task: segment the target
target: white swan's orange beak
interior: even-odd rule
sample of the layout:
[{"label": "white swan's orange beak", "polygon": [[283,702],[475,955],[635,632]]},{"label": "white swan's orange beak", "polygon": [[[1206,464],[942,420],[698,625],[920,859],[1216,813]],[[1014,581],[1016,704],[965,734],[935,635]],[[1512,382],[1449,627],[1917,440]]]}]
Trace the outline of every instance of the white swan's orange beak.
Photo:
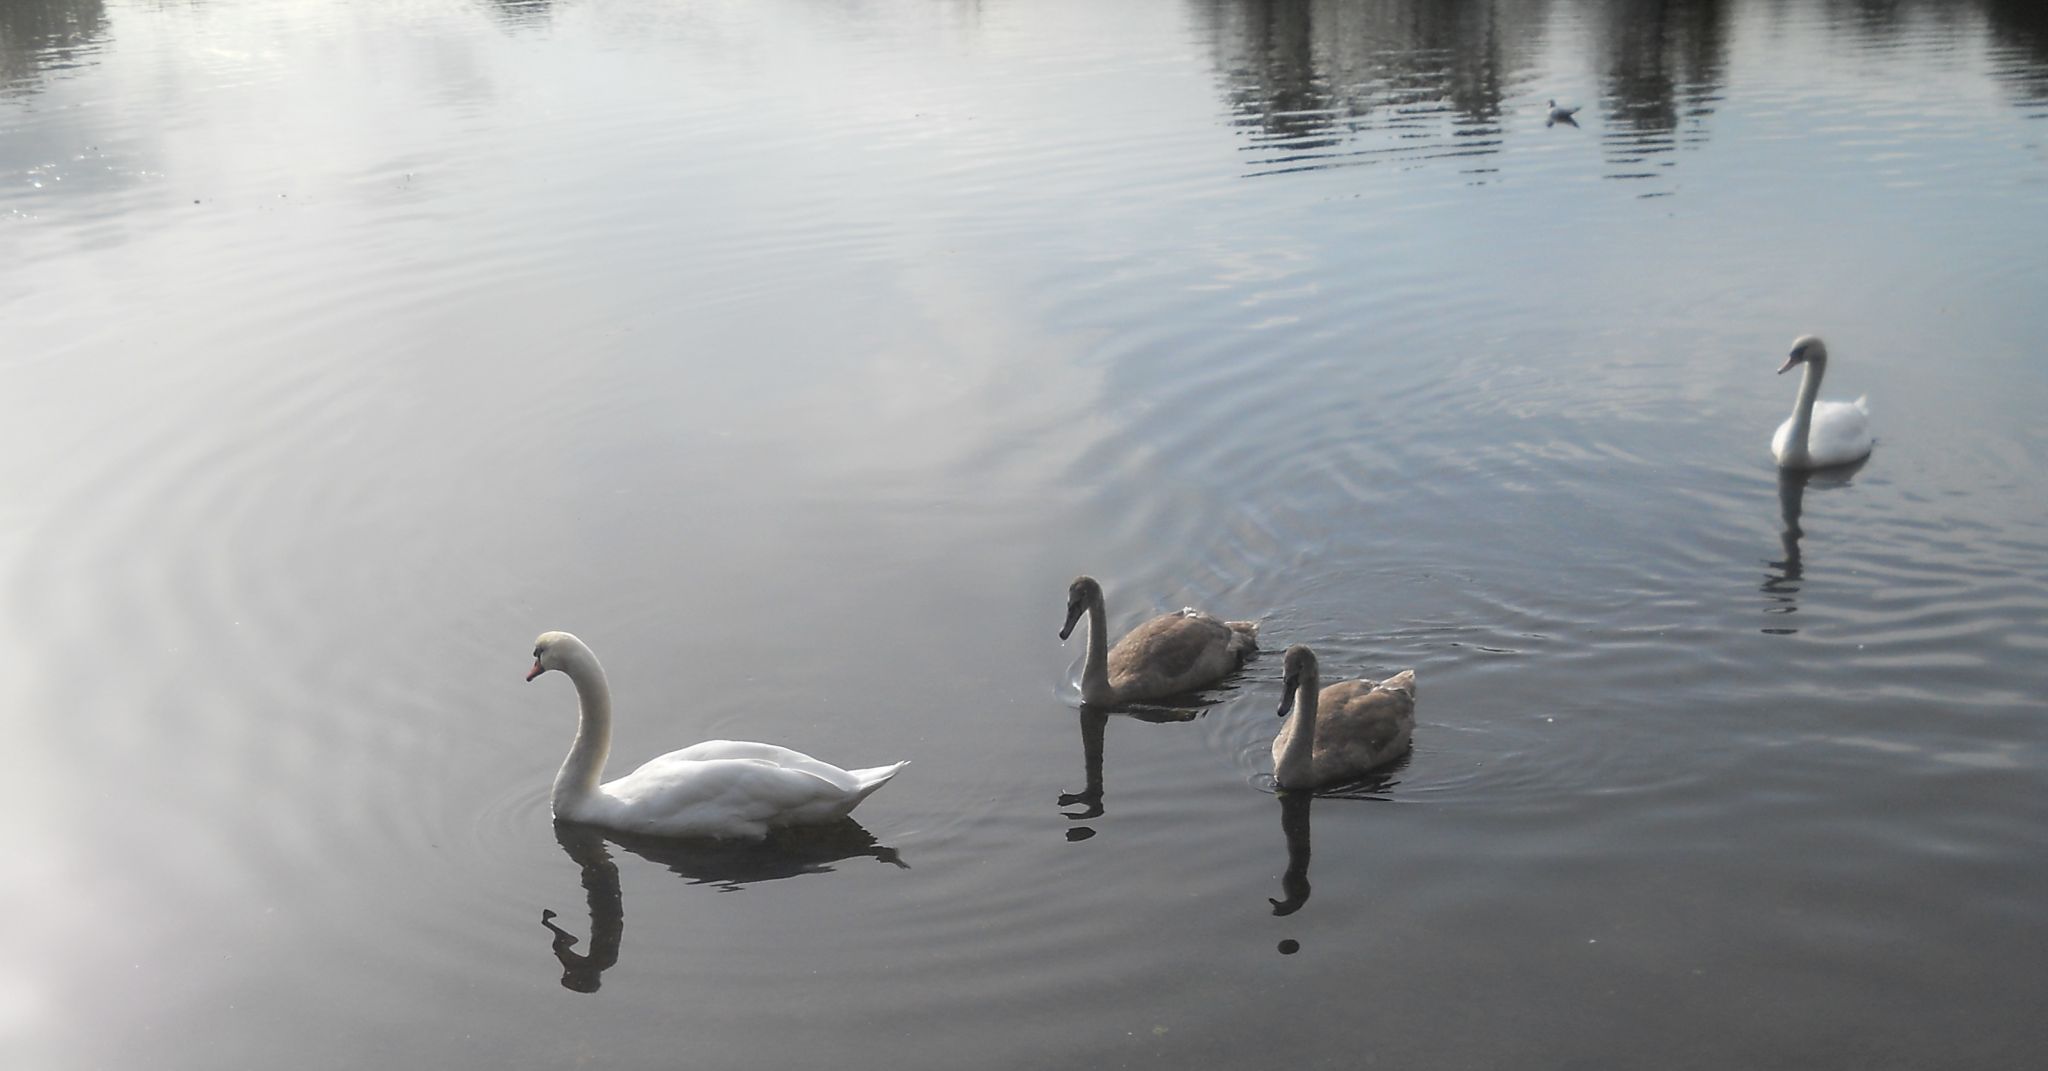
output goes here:
[{"label": "white swan's orange beak", "polygon": [[537,658],[534,664],[530,671],[526,674],[525,681],[530,682],[546,671]]}]

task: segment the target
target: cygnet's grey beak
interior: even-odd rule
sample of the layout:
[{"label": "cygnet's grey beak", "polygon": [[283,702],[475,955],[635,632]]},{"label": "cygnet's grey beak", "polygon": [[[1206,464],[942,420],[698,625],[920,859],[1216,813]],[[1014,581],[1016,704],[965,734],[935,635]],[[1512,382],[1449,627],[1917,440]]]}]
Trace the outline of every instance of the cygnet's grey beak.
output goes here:
[{"label": "cygnet's grey beak", "polygon": [[546,671],[537,658],[531,669],[526,675],[525,680],[530,682]]},{"label": "cygnet's grey beak", "polygon": [[1078,604],[1070,606],[1065,624],[1058,634],[1060,639],[1064,641],[1068,639],[1081,616],[1084,606]]},{"label": "cygnet's grey beak", "polygon": [[1285,717],[1290,713],[1298,686],[1298,679],[1290,677],[1285,680],[1282,699],[1276,712],[1277,717]]},{"label": "cygnet's grey beak", "polygon": [[1784,362],[1777,371],[1777,374],[1782,374],[1801,362],[1795,355],[1788,355]]}]

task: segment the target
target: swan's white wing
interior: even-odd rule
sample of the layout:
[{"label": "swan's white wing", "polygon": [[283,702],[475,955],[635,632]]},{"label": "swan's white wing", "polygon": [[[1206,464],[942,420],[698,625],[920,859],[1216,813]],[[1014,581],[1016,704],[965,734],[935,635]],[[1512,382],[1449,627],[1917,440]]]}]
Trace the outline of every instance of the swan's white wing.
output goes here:
[{"label": "swan's white wing", "polygon": [[824,820],[848,805],[850,790],[826,778],[762,758],[692,759],[679,752],[657,757],[630,774],[601,786],[610,812],[608,824],[632,830],[665,835],[760,836],[771,826],[792,822]]},{"label": "swan's white wing", "polygon": [[671,753],[663,758],[678,758],[703,761],[731,759],[761,760],[793,770],[801,771],[823,779],[849,791],[858,787],[860,782],[851,772],[795,750],[775,745],[750,741],[712,740],[698,743]]}]

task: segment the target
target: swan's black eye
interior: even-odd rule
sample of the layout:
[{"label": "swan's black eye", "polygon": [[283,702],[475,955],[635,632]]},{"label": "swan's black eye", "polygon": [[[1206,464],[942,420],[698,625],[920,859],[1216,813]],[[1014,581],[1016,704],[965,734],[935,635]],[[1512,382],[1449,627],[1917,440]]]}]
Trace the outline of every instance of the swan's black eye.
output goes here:
[{"label": "swan's black eye", "polygon": [[544,648],[537,646],[533,652],[533,656],[537,659],[543,655]]}]

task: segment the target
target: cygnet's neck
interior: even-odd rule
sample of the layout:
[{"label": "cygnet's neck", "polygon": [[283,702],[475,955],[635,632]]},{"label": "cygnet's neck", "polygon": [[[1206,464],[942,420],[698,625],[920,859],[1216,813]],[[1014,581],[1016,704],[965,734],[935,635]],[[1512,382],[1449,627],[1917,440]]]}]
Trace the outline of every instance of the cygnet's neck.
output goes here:
[{"label": "cygnet's neck", "polygon": [[552,797],[557,816],[563,816],[564,805],[586,798],[597,791],[608,754],[611,728],[611,703],[606,675],[595,658],[586,651],[568,661],[561,669],[575,684],[579,700],[579,726],[575,740],[554,781]]},{"label": "cygnet's neck", "polygon": [[1081,680],[1081,693],[1084,701],[1095,703],[1108,703],[1114,700],[1114,690],[1110,683],[1107,665],[1106,611],[1103,598],[1098,595],[1090,599],[1088,605],[1088,645]]},{"label": "cygnet's neck", "polygon": [[1305,787],[1311,784],[1313,771],[1314,737],[1319,703],[1319,673],[1312,668],[1300,673],[1295,709],[1290,716],[1291,737],[1275,766],[1275,781],[1283,787]]}]

